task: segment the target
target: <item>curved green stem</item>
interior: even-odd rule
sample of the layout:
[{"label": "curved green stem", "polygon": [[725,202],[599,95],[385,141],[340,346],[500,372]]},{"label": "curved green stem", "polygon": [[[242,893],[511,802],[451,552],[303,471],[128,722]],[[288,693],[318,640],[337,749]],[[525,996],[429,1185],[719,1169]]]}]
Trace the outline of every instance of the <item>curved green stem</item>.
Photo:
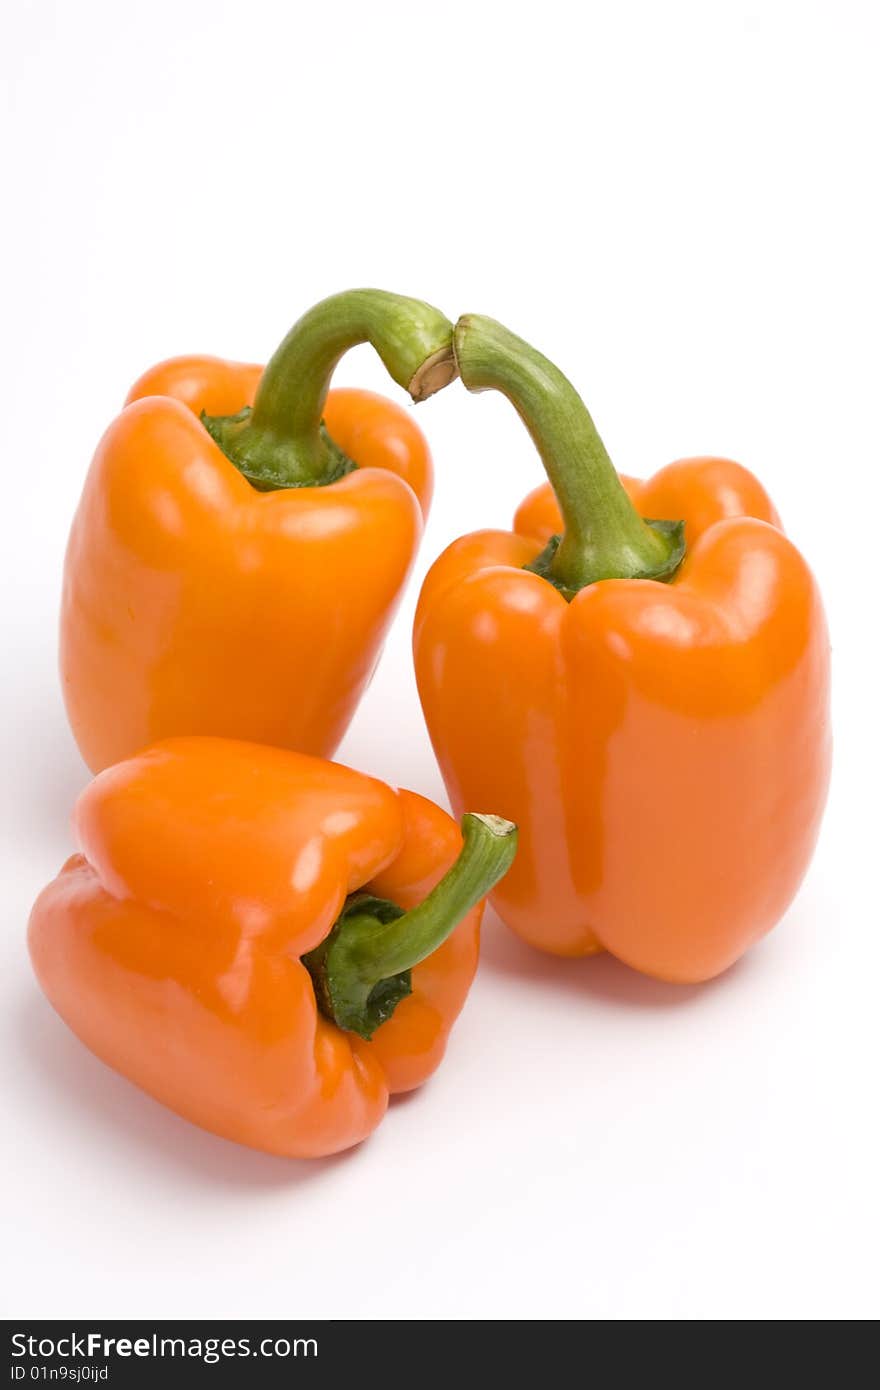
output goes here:
[{"label": "curved green stem", "polygon": [[340,359],[352,346],[369,341],[395,381],[409,391],[414,401],[421,401],[449,383],[456,375],[450,322],[438,310],[421,301],[378,290],[349,290],[324,300],[300,318],[270,360],[262,376],[253,408],[225,418],[202,415],[203,423],[227,456],[254,485],[261,489],[322,485],[333,481],[355,466],[332,442],[321,422],[331,377]]},{"label": "curved green stem", "polygon": [[454,339],[455,355],[462,381],[470,392],[496,388],[512,402],[536,445],[562,512],[564,529],[530,567],[541,573],[569,598],[590,583],[607,578],[671,578],[684,554],[683,523],[641,519],[627,496],[586,407],[567,378],[549,360],[497,322],[486,317],[466,315],[457,322]]},{"label": "curved green stem", "polygon": [[436,950],[464,917],[508,871],[516,850],[517,830],[512,823],[497,816],[466,813],[462,819],[463,846],[458,859],[421,904],[405,913],[391,902],[362,893],[352,895],[327,938],[302,959],[312,976],[319,1008],[339,1026],[368,1039],[411,991],[410,970]]}]

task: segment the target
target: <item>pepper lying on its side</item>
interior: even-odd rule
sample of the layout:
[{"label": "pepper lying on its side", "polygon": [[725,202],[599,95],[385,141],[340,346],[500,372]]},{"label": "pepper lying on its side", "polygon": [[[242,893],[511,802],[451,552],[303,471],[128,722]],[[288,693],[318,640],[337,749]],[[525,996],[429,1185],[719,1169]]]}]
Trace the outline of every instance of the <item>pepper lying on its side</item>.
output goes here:
[{"label": "pepper lying on its side", "polygon": [[483,896],[508,868],[516,849],[516,827],[493,816],[465,815],[461,833],[447,814],[422,797],[313,757],[244,743],[196,738],[168,740],[104,772],[82,793],[74,820],[81,849],[39,897],[31,915],[28,945],[43,992],[70,1027],[101,1059],[188,1120],[227,1138],[276,1154],[304,1157],[330,1154],[356,1144],[379,1124],[391,1093],[416,1088],[436,1069],[475,972]]}]

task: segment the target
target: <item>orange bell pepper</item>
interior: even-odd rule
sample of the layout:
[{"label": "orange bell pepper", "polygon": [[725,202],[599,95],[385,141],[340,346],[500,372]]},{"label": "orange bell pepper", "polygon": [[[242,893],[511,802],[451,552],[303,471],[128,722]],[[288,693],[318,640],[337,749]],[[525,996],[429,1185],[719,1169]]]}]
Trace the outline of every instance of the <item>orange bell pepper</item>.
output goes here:
[{"label": "orange bell pepper", "polygon": [[239,737],[327,756],[338,745],[373,670],[415,554],[433,487],[430,455],[421,431],[397,405],[365,390],[327,391],[336,362],[352,344],[370,340],[395,380],[421,401],[454,377],[450,324],[437,309],[381,291],[351,291],[323,302],[299,320],[266,369],[197,356],[164,362],[141,378],[98,447],[72,528],[65,566],[61,629],[61,669],[68,714],[82,755],[96,771],[167,735],[203,734]]},{"label": "orange bell pepper", "polygon": [[807,564],[785,535],[764,488],[742,466],[722,458],[688,459],[668,466],[645,483],[619,481],[589,415],[570,383],[550,362],[490,319],[461,319],[454,338],[460,375],[468,390],[498,389],[508,396],[533,436],[552,484],[530,497],[517,513],[515,533],[487,530],[458,540],[439,558],[426,578],[415,619],[414,648],[421,702],[453,807],[486,802],[520,825],[520,846],[515,865],[492,898],[502,919],[531,945],[566,957],[607,950],[640,971],[667,981],[698,982],[720,973],[778,921],[795,894],[814,846],[826,797],[830,766],[829,647],[821,599]]},{"label": "orange bell pepper", "polygon": [[74,820],[80,848],[36,901],[28,938],[34,968],[45,994],[68,1025],[97,1056],[180,1115],[221,1136],[270,1153],[304,1157],[328,1154],[356,1144],[381,1122],[390,1094],[417,1087],[436,1069],[476,969],[482,897],[509,864],[516,844],[515,827],[492,816],[464,816],[461,834],[449,816],[427,800],[339,766],[301,754],[212,738],[170,739],[102,773],[79,798]]}]

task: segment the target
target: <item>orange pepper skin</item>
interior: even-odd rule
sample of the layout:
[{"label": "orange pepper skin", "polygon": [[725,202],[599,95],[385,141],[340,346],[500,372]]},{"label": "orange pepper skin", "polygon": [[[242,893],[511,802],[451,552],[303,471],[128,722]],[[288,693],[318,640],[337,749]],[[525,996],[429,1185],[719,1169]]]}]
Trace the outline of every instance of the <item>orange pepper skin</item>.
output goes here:
[{"label": "orange pepper skin", "polygon": [[65,563],[59,660],[69,719],[84,759],[95,772],[166,736],[198,734],[243,738],[326,756],[337,748],[373,670],[416,553],[432,490],[431,458],[422,432],[399,406],[368,391],[331,391],[324,414],[332,438],[360,467],[330,485],[262,492],[252,487],[209,436],[197,416],[236,412],[254,400],[260,367],[192,356],[162,363],[140,378],[98,447],[74,520]]},{"label": "orange pepper skin", "polygon": [[41,987],[60,1016],[97,1056],[178,1114],[223,1137],[275,1154],[311,1158],[343,1150],[364,1139],[382,1120],[390,1094],[420,1085],[437,1066],[476,969],[482,903],[467,913],[436,952],[412,970],[413,991],[368,1042],[337,1027],[317,1010],[312,979],[299,958],[325,938],[349,893],[363,887],[406,908],[419,903],[457,858],[463,838],[447,813],[411,792],[396,792],[370,777],[302,754],[231,741],[181,738],[166,741],[104,772],[82,794],[74,816],[80,848],[36,901],[28,928],[31,957]]},{"label": "orange pepper skin", "polygon": [[826,798],[830,767],[829,644],[820,596],[804,559],[782,532],[775,509],[758,481],[741,466],[724,459],[687,459],[669,466],[644,483],[622,480],[641,515],[685,519],[687,558],[671,583],[626,579],[601,580],[584,587],[569,604],[549,582],[522,569],[563,524],[549,484],[534,491],[517,512],[515,533],[488,531],[459,539],[439,558],[425,580],[415,622],[414,651],[422,705],[453,806],[485,802],[519,823],[520,841],[516,863],[492,896],[499,914],[527,943],[565,957],[607,950],[639,971],[669,982],[700,982],[719,974],[775,924],[791,902],[810,859]]}]

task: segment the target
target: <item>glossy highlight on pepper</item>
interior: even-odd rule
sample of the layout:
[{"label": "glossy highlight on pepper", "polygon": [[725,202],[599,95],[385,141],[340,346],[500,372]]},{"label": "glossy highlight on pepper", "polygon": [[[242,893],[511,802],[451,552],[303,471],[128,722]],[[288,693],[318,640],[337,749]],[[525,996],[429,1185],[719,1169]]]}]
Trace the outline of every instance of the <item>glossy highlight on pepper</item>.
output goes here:
[{"label": "glossy highlight on pepper", "polygon": [[423,585],[413,634],[420,697],[453,808],[481,801],[518,822],[521,842],[515,865],[491,899],[505,922],[530,944],[563,957],[606,951],[639,970],[666,981],[695,982],[717,976],[776,923],[789,905],[811,858],[826,797],[830,769],[829,644],[820,595],[807,564],[785,534],[763,486],[741,465],[722,458],[692,458],[673,463],[645,482],[617,478],[587,411],[562,372],[492,320],[468,316],[456,327],[456,354],[463,383],[470,389],[500,389],[529,427],[551,479],[520,506],[513,531],[484,531],[456,540],[435,563]]},{"label": "glossy highlight on pepper", "polygon": [[476,970],[482,898],[509,866],[516,847],[516,827],[493,816],[464,816],[463,831],[435,804],[337,764],[265,746],[207,738],[171,739],[105,771],[81,795],[74,816],[79,847],[33,906],[28,941],[38,981],[60,1016],[97,1056],[181,1116],[223,1137],[275,1154],[308,1158],[346,1149],[366,1137],[382,1119],[391,1094],[418,1087],[437,1067]]},{"label": "glossy highlight on pepper", "polygon": [[421,401],[454,377],[450,321],[428,304],[379,291],[362,289],[331,297],[300,318],[266,369],[207,357],[182,357],[160,364],[141,377],[98,447],[71,530],[65,565],[59,655],[67,713],[84,759],[95,772],[166,736],[196,734],[243,738],[327,756],[336,749],[372,673],[416,553],[432,492],[432,460],[422,432],[399,406],[369,391],[328,389],[337,361],[350,346],[369,340],[395,380]]}]

